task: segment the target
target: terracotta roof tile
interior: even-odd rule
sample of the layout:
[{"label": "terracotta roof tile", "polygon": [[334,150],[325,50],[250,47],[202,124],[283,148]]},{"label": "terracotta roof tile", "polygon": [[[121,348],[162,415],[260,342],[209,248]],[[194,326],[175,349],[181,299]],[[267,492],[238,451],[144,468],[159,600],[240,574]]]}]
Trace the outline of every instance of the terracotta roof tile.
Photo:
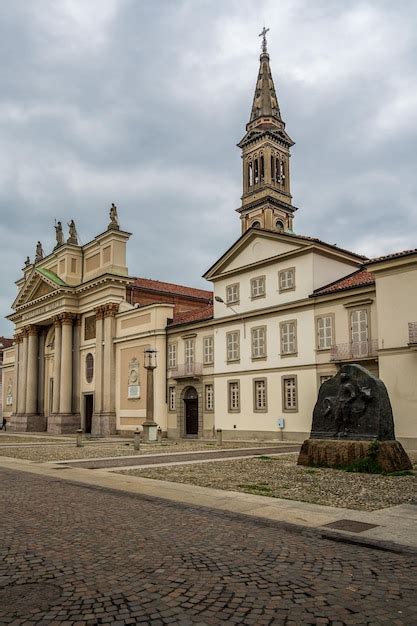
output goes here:
[{"label": "terracotta roof tile", "polygon": [[138,277],[134,279],[133,287],[137,287],[153,291],[168,293],[174,295],[188,296],[196,298],[200,298],[209,301],[213,301],[213,292],[211,291],[195,288],[185,286],[156,280]]},{"label": "terracotta roof tile", "polygon": [[0,336],[0,344],[2,344],[2,347],[5,348],[11,347],[13,344],[14,340],[10,338],[7,338]]},{"label": "terracotta roof tile", "polygon": [[183,324],[192,322],[201,321],[207,320],[213,318],[213,305],[211,304],[203,308],[190,311],[185,311],[177,313],[174,310],[174,317],[172,325]]},{"label": "terracotta roof tile", "polygon": [[363,269],[360,269],[334,282],[317,289],[313,292],[313,296],[329,294],[350,289],[366,286],[373,285],[375,282],[374,274]]},{"label": "terracotta roof tile", "polygon": [[412,255],[417,253],[417,249],[409,249],[411,250],[406,250],[378,257],[369,260],[367,264],[377,263],[378,262],[386,260],[393,259],[400,257]]}]

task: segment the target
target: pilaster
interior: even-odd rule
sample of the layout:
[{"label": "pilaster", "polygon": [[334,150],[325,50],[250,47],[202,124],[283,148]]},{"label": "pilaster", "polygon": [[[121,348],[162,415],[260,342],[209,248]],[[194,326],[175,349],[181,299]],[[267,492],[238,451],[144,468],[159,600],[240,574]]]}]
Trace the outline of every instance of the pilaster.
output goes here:
[{"label": "pilaster", "polygon": [[33,325],[28,327],[26,332],[28,340],[27,355],[27,380],[26,384],[27,388],[26,399],[26,408],[25,413],[28,415],[36,415],[38,412],[38,366],[39,362],[38,355],[38,338],[39,328],[35,325]]},{"label": "pilaster", "polygon": [[61,368],[61,355],[62,333],[61,320],[59,316],[53,317],[53,321],[55,328],[54,351],[54,365],[53,388],[53,403],[52,401],[53,414],[59,413],[60,407],[60,390]]}]

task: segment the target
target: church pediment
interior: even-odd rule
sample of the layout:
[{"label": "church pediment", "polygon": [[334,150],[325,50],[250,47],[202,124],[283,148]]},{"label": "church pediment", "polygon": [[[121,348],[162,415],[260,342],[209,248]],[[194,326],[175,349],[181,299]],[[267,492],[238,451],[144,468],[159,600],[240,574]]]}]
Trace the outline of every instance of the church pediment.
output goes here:
[{"label": "church pediment", "polygon": [[257,229],[250,229],[244,233],[240,239],[208,270],[204,276],[207,279],[212,280],[219,277],[223,274],[241,269],[256,263],[271,259],[306,248],[308,244],[304,242],[295,241],[284,234],[270,231],[264,231]]},{"label": "church pediment", "polygon": [[60,292],[62,288],[67,286],[61,279],[50,270],[45,270],[40,268],[33,270],[20,290],[18,296],[13,304],[13,308],[16,309],[22,306],[27,305],[38,300]]}]

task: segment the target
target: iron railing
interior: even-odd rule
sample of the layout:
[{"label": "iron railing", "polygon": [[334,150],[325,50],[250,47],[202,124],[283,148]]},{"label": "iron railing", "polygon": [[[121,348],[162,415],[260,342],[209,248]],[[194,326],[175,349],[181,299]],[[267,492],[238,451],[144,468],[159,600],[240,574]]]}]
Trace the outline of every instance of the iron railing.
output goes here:
[{"label": "iron railing", "polygon": [[412,345],[417,345],[417,322],[409,322],[408,326],[409,328],[409,344]]},{"label": "iron railing", "polygon": [[373,339],[359,342],[355,342],[336,344],[331,347],[330,360],[333,361],[357,360],[377,356],[378,348],[378,339]]},{"label": "iron railing", "polygon": [[203,371],[203,367],[202,363],[191,362],[191,363],[178,364],[175,368],[171,368],[170,371],[172,378],[193,378],[201,376]]}]

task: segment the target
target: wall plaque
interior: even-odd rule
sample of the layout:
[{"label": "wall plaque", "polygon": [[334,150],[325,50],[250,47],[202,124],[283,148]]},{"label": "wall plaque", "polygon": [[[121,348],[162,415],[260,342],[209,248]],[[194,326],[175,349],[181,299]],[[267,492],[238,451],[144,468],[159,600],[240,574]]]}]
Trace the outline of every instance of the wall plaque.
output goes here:
[{"label": "wall plaque", "polygon": [[135,357],[129,362],[128,377],[128,399],[136,399],[140,398],[140,392],[139,369],[139,362]]}]

